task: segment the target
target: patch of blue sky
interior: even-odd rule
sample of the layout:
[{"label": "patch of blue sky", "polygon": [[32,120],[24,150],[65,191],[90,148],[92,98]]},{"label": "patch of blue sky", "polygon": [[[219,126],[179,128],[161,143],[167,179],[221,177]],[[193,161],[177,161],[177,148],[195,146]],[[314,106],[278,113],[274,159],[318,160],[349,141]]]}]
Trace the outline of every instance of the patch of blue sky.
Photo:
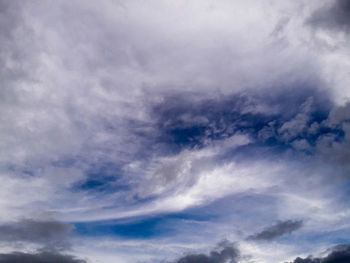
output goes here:
[{"label": "patch of blue sky", "polygon": [[270,213],[266,214],[268,207],[273,206],[274,202],[273,198],[269,196],[249,194],[239,194],[223,198],[206,205],[190,208],[178,213],[162,214],[116,220],[89,222],[78,222],[74,223],[77,235],[88,236],[102,236],[129,239],[143,239],[183,236],[185,239],[187,235],[196,236],[201,236],[204,232],[208,235],[214,236],[218,234],[215,228],[209,230],[205,225],[221,224],[225,221],[229,225],[229,221],[236,222],[241,222],[249,218],[256,218],[258,213],[263,226],[265,221],[269,222],[274,215]]},{"label": "patch of blue sky", "polygon": [[102,236],[130,238],[132,239],[139,238],[146,239],[151,237],[164,235],[164,234],[170,232],[166,229],[159,227],[159,223],[163,220],[160,218],[152,218],[150,219],[145,219],[140,221],[127,223],[109,222],[85,223],[78,223],[74,224],[75,226],[76,233],[80,235],[93,236]]},{"label": "patch of blue sky", "polygon": [[123,173],[121,169],[115,164],[110,162],[104,163],[98,163],[94,165],[90,165],[90,168],[85,171],[85,179],[82,180],[74,184],[72,188],[73,191],[90,191],[103,192],[108,193],[118,191],[125,191],[130,190],[130,186],[123,179]]},{"label": "patch of blue sky", "polygon": [[175,213],[173,214],[169,214],[143,218],[135,218],[119,220],[82,223],[74,223],[76,233],[79,235],[92,236],[101,236],[116,237],[128,239],[144,239],[165,237],[171,235],[176,235],[177,230],[184,228],[187,224],[195,225],[196,222],[202,222],[210,219],[210,217],[205,218],[205,215],[194,215],[183,213]]},{"label": "patch of blue sky", "polygon": [[[332,188],[332,202],[334,207],[341,207],[345,210],[349,207],[350,203],[350,178],[348,178],[347,181],[334,182],[335,186],[335,187]],[[341,174],[343,173],[339,172],[338,172],[334,169],[333,171],[338,173]]]},{"label": "patch of blue sky", "polygon": [[322,244],[327,244],[327,246],[331,246],[333,244],[350,244],[350,229],[341,229],[343,230],[329,231],[318,231],[318,232],[298,234],[298,232],[283,236],[277,240],[282,244],[293,244],[297,243],[301,245],[304,244],[312,244],[316,246]]},{"label": "patch of blue sky", "polygon": [[[247,135],[253,139],[257,145],[272,147],[279,150],[288,150],[294,148],[289,144],[294,140],[305,140],[313,147],[319,137],[328,134],[335,135],[339,140],[344,134],[341,130],[321,127],[313,133],[305,131],[300,131],[291,138],[287,139],[277,131],[287,121],[293,120],[300,111],[306,104],[310,107],[305,113],[308,117],[306,125],[310,126],[313,122],[319,124],[327,118],[331,108],[329,100],[323,94],[317,93],[312,88],[306,89],[304,93],[293,92],[289,95],[283,94],[276,94],[271,97],[267,95],[262,95],[257,97],[252,101],[248,100],[246,96],[238,96],[236,95],[226,98],[208,100],[200,103],[193,103],[186,98],[180,97],[175,100],[173,98],[161,105],[156,106],[154,110],[155,118],[158,123],[157,128],[159,132],[158,140],[176,151],[179,151],[185,148],[200,148],[205,146],[208,141],[212,141],[224,139],[238,133]],[[275,109],[263,113],[252,110],[258,103]],[[270,134],[266,136],[261,136],[264,128],[268,129]]]}]

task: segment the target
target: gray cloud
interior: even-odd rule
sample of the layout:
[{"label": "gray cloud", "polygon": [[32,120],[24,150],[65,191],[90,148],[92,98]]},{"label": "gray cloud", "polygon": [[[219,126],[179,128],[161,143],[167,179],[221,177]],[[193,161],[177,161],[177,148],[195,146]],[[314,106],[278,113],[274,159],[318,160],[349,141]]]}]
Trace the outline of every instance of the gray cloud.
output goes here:
[{"label": "gray cloud", "polygon": [[86,263],[86,261],[81,259],[78,259],[73,256],[56,253],[46,252],[36,253],[34,254],[18,252],[11,252],[13,253],[4,254],[0,254],[0,263],[55,263]]},{"label": "gray cloud", "polygon": [[311,18],[309,18],[308,23],[315,27],[320,27],[328,29],[346,30],[350,30],[350,2],[347,0],[334,0],[330,2],[317,10],[312,14]]},{"label": "gray cloud", "polygon": [[279,221],[275,224],[271,226],[268,227],[262,231],[248,237],[249,240],[257,240],[257,241],[261,240],[266,241],[270,241],[278,238],[286,234],[289,234],[297,230],[302,227],[303,223],[303,221],[299,220],[287,220],[285,221]]},{"label": "gray cloud", "polygon": [[26,242],[38,244],[43,245],[45,249],[64,249],[69,247],[70,245],[68,240],[68,236],[73,229],[73,226],[56,221],[37,221],[27,219],[20,221],[15,223],[2,225],[0,227],[0,241],[5,242]]},{"label": "gray cloud", "polygon": [[64,250],[72,248],[69,240],[69,236],[73,229],[73,226],[68,224],[52,220],[40,221],[29,219],[24,219],[13,223],[9,223],[0,225],[0,242],[19,243],[27,243],[39,245],[41,246],[38,251],[34,253],[14,252],[0,254],[0,263],[8,263],[12,262],[25,263],[86,263],[85,260],[75,258],[74,256],[62,254]]},{"label": "gray cloud", "polygon": [[336,139],[335,134],[327,133],[323,134],[317,141],[317,149],[328,161],[330,160],[343,167],[349,167],[350,155],[350,102],[342,106],[334,108],[330,113],[328,118],[322,123],[321,128],[331,129],[338,130],[338,133],[342,135],[342,139]]},{"label": "gray cloud", "polygon": [[299,257],[294,260],[293,263],[343,263],[350,262],[350,246],[348,245],[339,245],[331,249],[331,251],[327,256],[323,257],[314,257],[310,256],[306,258],[301,258]]},{"label": "gray cloud", "polygon": [[177,260],[176,263],[234,263],[238,262],[239,257],[239,252],[237,248],[231,243],[227,241],[224,241],[219,244],[219,250],[217,251],[211,251],[209,255],[203,254],[190,254],[183,257]]}]

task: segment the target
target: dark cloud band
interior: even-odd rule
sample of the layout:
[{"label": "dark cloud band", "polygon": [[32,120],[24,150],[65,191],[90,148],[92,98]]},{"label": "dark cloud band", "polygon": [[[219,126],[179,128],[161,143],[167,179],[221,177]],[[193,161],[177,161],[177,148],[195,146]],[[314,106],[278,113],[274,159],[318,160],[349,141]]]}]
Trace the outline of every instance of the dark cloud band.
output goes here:
[{"label": "dark cloud band", "polygon": [[0,254],[0,263],[86,263],[86,261],[81,259],[78,259],[73,256],[60,254],[56,253],[46,252],[38,253],[34,254],[18,252],[14,252],[12,253],[4,254]]},{"label": "dark cloud band", "polygon": [[303,221],[299,220],[288,220],[286,221],[280,221],[278,222],[274,225],[268,227],[262,231],[256,234],[252,235],[248,237],[248,240],[265,241],[270,241],[278,238],[284,235],[289,234],[301,228],[303,224]]}]

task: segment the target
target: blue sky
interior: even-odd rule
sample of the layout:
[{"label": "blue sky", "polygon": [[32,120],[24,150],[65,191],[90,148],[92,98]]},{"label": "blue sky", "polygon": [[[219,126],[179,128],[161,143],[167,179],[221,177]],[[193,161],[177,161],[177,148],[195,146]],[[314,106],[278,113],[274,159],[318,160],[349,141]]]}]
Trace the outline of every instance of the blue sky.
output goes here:
[{"label": "blue sky", "polygon": [[348,45],[350,37],[350,5],[348,0],[270,0],[266,1],[246,0],[98,1],[48,1],[0,1],[0,55],[1,67],[0,112],[0,262],[127,263],[249,263],[292,262],[296,263],[341,262],[350,258],[349,186],[350,160],[350,53]]}]

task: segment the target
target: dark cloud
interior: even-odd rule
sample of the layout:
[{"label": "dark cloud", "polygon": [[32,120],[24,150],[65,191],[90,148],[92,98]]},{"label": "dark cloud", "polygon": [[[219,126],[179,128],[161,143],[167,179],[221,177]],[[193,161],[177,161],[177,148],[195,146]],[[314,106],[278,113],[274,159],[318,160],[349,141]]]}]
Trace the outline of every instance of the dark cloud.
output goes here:
[{"label": "dark cloud", "polygon": [[350,262],[350,246],[348,245],[339,245],[333,248],[332,248],[330,253],[325,257],[314,257],[310,256],[306,258],[301,258],[299,257],[294,260],[293,263],[346,263]]},{"label": "dark cloud", "polygon": [[18,252],[12,252],[14,253],[4,254],[0,254],[0,263],[86,263],[86,261],[81,259],[76,259],[74,256],[59,254],[60,253],[44,252],[34,254]]},{"label": "dark cloud", "polygon": [[286,234],[289,234],[297,230],[302,227],[303,223],[303,221],[299,220],[289,220],[285,221],[280,221],[273,225],[256,234],[252,235],[247,238],[250,240],[257,240],[257,241],[261,240],[266,241],[270,241],[278,238]]},{"label": "dark cloud", "polygon": [[64,250],[69,249],[71,246],[68,238],[73,229],[72,225],[52,220],[42,221],[38,221],[30,219],[25,219],[12,223],[0,225],[0,242],[30,243],[37,244],[41,246],[38,251],[34,253],[14,252],[0,254],[0,263],[45,263],[86,263],[85,260],[75,258],[74,256],[62,254]]},{"label": "dark cloud", "polygon": [[238,262],[239,258],[240,258],[238,249],[233,246],[235,245],[227,241],[224,241],[219,244],[219,249],[216,251],[211,251],[209,255],[203,254],[190,254],[183,257],[177,260],[176,263],[234,263]]},{"label": "dark cloud", "polygon": [[[219,244],[219,249],[217,250],[211,251],[209,255],[205,254],[189,254],[179,259],[174,263],[233,263],[240,262],[240,259],[245,258],[250,258],[250,256],[241,256],[239,251],[234,245],[234,244],[227,241],[223,241],[223,242]],[[338,245],[326,251],[327,256],[321,257],[317,257],[309,256],[305,258],[297,257],[294,261],[289,263],[346,263],[350,262],[350,245]]]},{"label": "dark cloud", "polygon": [[316,10],[308,21],[312,26],[325,28],[327,29],[350,30],[350,0],[334,0],[329,2],[328,4],[317,10]]},{"label": "dark cloud", "polygon": [[55,249],[64,249],[70,246],[67,238],[68,238],[69,233],[73,230],[73,226],[56,221],[38,221],[26,219],[15,223],[2,225],[0,227],[0,241],[7,242],[28,242],[42,245],[46,248]]},{"label": "dark cloud", "polygon": [[317,151],[321,154],[327,159],[341,165],[342,168],[347,167],[349,168],[350,158],[350,102],[342,106],[334,108],[329,114],[329,117],[323,122],[322,122],[321,126],[329,130],[336,130],[342,135],[339,139],[334,133],[326,133],[321,136],[317,139]]}]

